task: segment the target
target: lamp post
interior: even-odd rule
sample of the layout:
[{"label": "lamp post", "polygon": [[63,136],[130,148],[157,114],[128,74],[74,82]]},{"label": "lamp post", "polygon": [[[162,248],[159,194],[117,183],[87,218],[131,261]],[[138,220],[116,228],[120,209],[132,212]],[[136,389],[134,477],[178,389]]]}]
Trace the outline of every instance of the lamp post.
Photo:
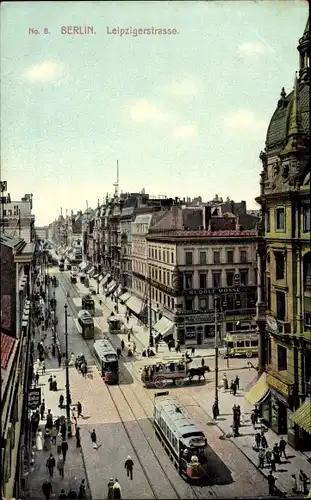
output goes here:
[{"label": "lamp post", "polygon": [[54,281],[53,288],[53,328],[53,339],[54,347],[56,344],[56,306],[55,289],[55,283]]},{"label": "lamp post", "polygon": [[68,314],[67,310],[68,306],[67,304],[64,305],[65,313],[65,345],[66,367],[66,410],[67,428],[68,438],[72,438],[72,432],[70,416],[70,411],[71,397],[70,393],[69,374],[69,370],[68,347]]},{"label": "lamp post", "polygon": [[149,343],[150,347],[153,347],[154,345],[153,331],[152,324],[152,300],[151,289],[151,285],[150,266],[148,269],[149,280],[148,278],[149,284],[149,303],[148,307],[149,315]]},{"label": "lamp post", "polygon": [[215,399],[214,403],[215,407],[217,410],[217,414],[219,414],[219,410],[218,389],[218,353],[218,325],[217,306],[217,302],[218,298],[215,294],[214,299],[214,303],[215,323]]}]

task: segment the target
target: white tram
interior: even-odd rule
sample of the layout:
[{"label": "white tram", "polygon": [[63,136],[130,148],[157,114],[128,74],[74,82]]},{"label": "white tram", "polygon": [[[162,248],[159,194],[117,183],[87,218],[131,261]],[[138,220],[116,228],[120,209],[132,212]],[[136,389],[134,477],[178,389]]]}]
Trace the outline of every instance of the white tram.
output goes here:
[{"label": "white tram", "polygon": [[176,398],[169,396],[169,392],[155,393],[154,414],[154,425],[155,431],[160,439],[162,444],[166,449],[179,472],[179,474],[189,480],[196,482],[201,481],[207,477],[207,441],[203,432],[198,427]]}]

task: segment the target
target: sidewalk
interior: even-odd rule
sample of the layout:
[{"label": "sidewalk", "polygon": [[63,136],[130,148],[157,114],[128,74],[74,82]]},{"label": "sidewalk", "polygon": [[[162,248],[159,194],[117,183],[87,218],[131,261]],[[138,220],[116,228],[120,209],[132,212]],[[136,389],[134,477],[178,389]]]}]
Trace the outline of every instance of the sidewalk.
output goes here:
[{"label": "sidewalk", "polygon": [[[53,478],[50,478],[46,465],[47,459],[52,452],[57,464],[58,457],[56,445],[52,444],[51,450],[47,451],[43,450],[39,452],[34,446],[34,463],[29,472],[29,486],[31,499],[43,499],[42,486],[43,482],[47,480],[51,482],[53,490],[53,498],[58,498],[62,488],[67,495],[71,488],[78,494],[80,484],[82,479],[87,480],[82,451],[82,449],[76,448],[76,442],[74,437],[67,440],[69,448],[67,453],[63,479],[59,476],[59,471],[55,467]],[[45,358],[46,372],[43,376],[40,374],[38,386],[41,388],[41,401],[45,399],[45,417],[49,408],[53,416],[53,422],[58,417],[66,414],[66,408],[59,409],[59,397],[62,393],[66,397],[65,383],[66,383],[65,369],[59,368],[57,358]],[[56,377],[58,390],[55,392],[49,390],[48,380],[51,375]],[[37,345],[40,340],[40,329],[36,327],[34,362],[37,358]],[[52,343],[53,335],[49,328],[46,341],[46,345]],[[39,427],[44,435],[46,420],[40,420]],[[87,494],[90,499],[89,490],[87,486]]]},{"label": "sidewalk", "polygon": [[[241,381],[241,388],[236,396],[231,395],[229,391],[223,392],[219,389],[219,404],[221,413],[219,420],[215,423],[223,433],[225,439],[230,439],[253,464],[257,469],[258,465],[258,453],[253,450],[255,432],[250,421],[250,415],[253,408],[244,398],[244,390],[254,377],[255,372],[247,370],[240,371],[237,369],[235,374],[233,371],[229,378],[233,377],[238,374]],[[276,486],[280,491],[292,495],[292,487],[291,474],[299,475],[301,469],[310,477],[310,463],[308,460],[311,456],[310,452],[304,453],[295,450],[287,444],[286,452],[288,460],[282,459],[282,464],[276,466],[276,471],[274,475],[276,479]],[[126,306],[119,303],[119,317],[129,328],[133,328],[133,336],[138,346],[145,350],[149,343],[149,330],[138,324],[138,319],[132,314],[127,324],[125,318]],[[241,436],[236,438],[228,437],[232,435],[232,406],[235,404],[240,404],[244,417],[244,421],[243,425],[240,429]],[[212,406],[214,395],[203,390],[195,399],[210,417],[212,422]],[[102,300],[102,306],[103,310],[107,309],[113,312],[115,304],[110,297],[106,298],[102,293],[93,297],[96,300]],[[266,435],[269,447],[273,447],[274,444],[279,442],[282,436],[286,440],[287,436],[277,435],[269,428]],[[214,356],[214,349],[207,349],[202,347],[196,355],[197,358],[208,357]],[[159,345],[159,355],[169,355],[166,343],[162,341]],[[266,467],[260,472],[266,477],[269,474],[270,468]],[[88,289],[79,283],[79,288],[83,288],[86,294]],[[94,287],[95,280],[90,279],[90,285]]]}]

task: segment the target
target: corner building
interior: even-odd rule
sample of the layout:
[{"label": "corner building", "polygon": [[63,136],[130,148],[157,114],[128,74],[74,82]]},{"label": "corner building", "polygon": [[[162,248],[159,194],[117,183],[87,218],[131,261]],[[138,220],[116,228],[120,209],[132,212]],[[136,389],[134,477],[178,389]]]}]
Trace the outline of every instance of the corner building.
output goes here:
[{"label": "corner building", "polygon": [[298,46],[299,58],[299,73],[295,75],[294,90],[287,95],[283,87],[276,111],[272,117],[267,133],[265,150],[260,155],[263,166],[260,185],[260,196],[256,199],[261,206],[262,216],[261,234],[263,243],[260,249],[260,277],[266,309],[266,315],[259,318],[260,334],[264,340],[265,348],[261,354],[266,378],[267,390],[261,401],[262,416],[277,434],[287,434],[289,442],[297,449],[311,450],[311,263],[310,240],[310,126],[309,117],[310,69],[309,20]]}]

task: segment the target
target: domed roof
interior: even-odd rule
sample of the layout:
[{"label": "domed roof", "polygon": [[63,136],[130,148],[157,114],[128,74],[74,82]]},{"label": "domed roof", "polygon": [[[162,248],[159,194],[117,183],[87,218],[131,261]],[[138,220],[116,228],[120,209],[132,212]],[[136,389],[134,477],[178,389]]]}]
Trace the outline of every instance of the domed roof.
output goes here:
[{"label": "domed roof", "polygon": [[[268,129],[266,139],[266,151],[280,150],[285,144],[288,129],[290,113],[292,106],[293,91],[279,100],[278,106],[271,119]],[[305,81],[299,84],[299,111],[302,128],[307,137],[310,138],[309,99],[309,94],[310,90],[308,81]]]}]

